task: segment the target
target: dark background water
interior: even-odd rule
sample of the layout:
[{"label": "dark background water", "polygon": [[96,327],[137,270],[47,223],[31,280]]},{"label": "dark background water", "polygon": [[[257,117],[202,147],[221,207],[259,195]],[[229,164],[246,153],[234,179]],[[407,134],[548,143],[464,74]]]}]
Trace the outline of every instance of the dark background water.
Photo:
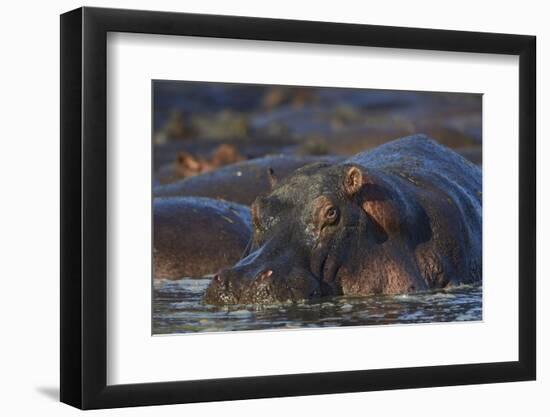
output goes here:
[{"label": "dark background water", "polygon": [[236,146],[241,156],[247,159],[273,154],[326,155],[351,155],[397,138],[418,133],[424,133],[458,152],[475,163],[481,164],[482,122],[482,98],[481,94],[366,89],[234,84],[154,80],[153,108],[154,142],[154,168],[156,172],[175,160],[178,152],[185,151],[197,156],[208,156],[220,143]]},{"label": "dark background water", "polygon": [[450,289],[431,292],[393,296],[339,297],[327,298],[320,301],[259,306],[244,306],[219,307],[203,304],[201,300],[204,291],[211,279],[184,279],[176,281],[158,281],[154,283],[153,310],[153,334],[162,334],[200,332],[299,328],[365,325],[402,324],[482,320],[482,290],[480,286],[463,286]]}]

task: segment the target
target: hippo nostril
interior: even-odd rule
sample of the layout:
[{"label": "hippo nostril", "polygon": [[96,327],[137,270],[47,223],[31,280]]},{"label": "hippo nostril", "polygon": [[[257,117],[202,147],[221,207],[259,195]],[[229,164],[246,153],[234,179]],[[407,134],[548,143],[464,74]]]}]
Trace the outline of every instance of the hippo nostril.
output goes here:
[{"label": "hippo nostril", "polygon": [[259,274],[258,275],[256,279],[261,280],[265,280],[269,278],[273,273],[273,271],[271,270],[266,270]]}]

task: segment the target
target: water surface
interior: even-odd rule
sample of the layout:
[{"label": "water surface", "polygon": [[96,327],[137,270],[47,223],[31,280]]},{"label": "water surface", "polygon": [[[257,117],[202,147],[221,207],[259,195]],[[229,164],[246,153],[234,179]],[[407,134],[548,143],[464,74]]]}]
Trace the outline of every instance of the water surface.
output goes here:
[{"label": "water surface", "polygon": [[175,281],[155,281],[153,291],[153,334],[163,334],[226,331],[320,327],[443,322],[464,321],[478,321],[482,319],[482,286],[462,286],[450,289],[415,294],[391,296],[337,297],[325,298],[320,301],[259,306],[240,306],[220,307],[202,304],[201,298],[211,279],[183,279]]}]

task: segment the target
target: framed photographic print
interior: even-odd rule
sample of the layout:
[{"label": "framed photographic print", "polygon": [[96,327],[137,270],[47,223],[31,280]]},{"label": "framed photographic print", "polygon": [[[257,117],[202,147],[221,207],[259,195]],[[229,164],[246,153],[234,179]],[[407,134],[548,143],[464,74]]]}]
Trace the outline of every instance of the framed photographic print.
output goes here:
[{"label": "framed photographic print", "polygon": [[209,15],[92,8],[82,8],[61,15],[61,402],[86,409],[532,380],[536,376],[535,257],[536,237],[535,152],[535,37],[530,36]]}]

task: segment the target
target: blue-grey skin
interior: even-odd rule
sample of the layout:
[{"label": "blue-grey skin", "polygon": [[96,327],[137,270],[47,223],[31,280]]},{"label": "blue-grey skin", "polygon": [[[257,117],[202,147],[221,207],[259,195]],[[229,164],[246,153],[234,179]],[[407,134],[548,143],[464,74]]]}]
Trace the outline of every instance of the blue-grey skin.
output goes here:
[{"label": "blue-grey skin", "polygon": [[154,197],[194,196],[221,199],[247,205],[251,204],[259,194],[269,192],[270,184],[268,173],[269,167],[276,171],[280,178],[284,178],[299,168],[317,161],[339,161],[343,158],[334,157],[294,156],[290,155],[273,155],[249,160],[229,165],[210,172],[184,179],[170,184],[158,186],[153,189]]},{"label": "blue-grey skin", "polygon": [[248,207],[233,203],[198,197],[169,197],[167,198],[156,198],[153,202],[153,270],[155,279],[180,279],[184,277],[201,277],[208,274],[213,274],[221,268],[228,267],[235,263],[241,256],[251,236],[250,211]]},{"label": "blue-grey skin", "polygon": [[416,135],[393,141],[367,152],[360,153],[339,164],[313,164],[302,168],[276,185],[268,195],[257,198],[252,207],[253,237],[245,256],[231,268],[220,270],[205,293],[205,302],[214,304],[265,303],[311,299],[332,295],[362,296],[372,294],[399,294],[481,281],[482,219],[482,181],[480,169],[449,149],[422,135]]}]

